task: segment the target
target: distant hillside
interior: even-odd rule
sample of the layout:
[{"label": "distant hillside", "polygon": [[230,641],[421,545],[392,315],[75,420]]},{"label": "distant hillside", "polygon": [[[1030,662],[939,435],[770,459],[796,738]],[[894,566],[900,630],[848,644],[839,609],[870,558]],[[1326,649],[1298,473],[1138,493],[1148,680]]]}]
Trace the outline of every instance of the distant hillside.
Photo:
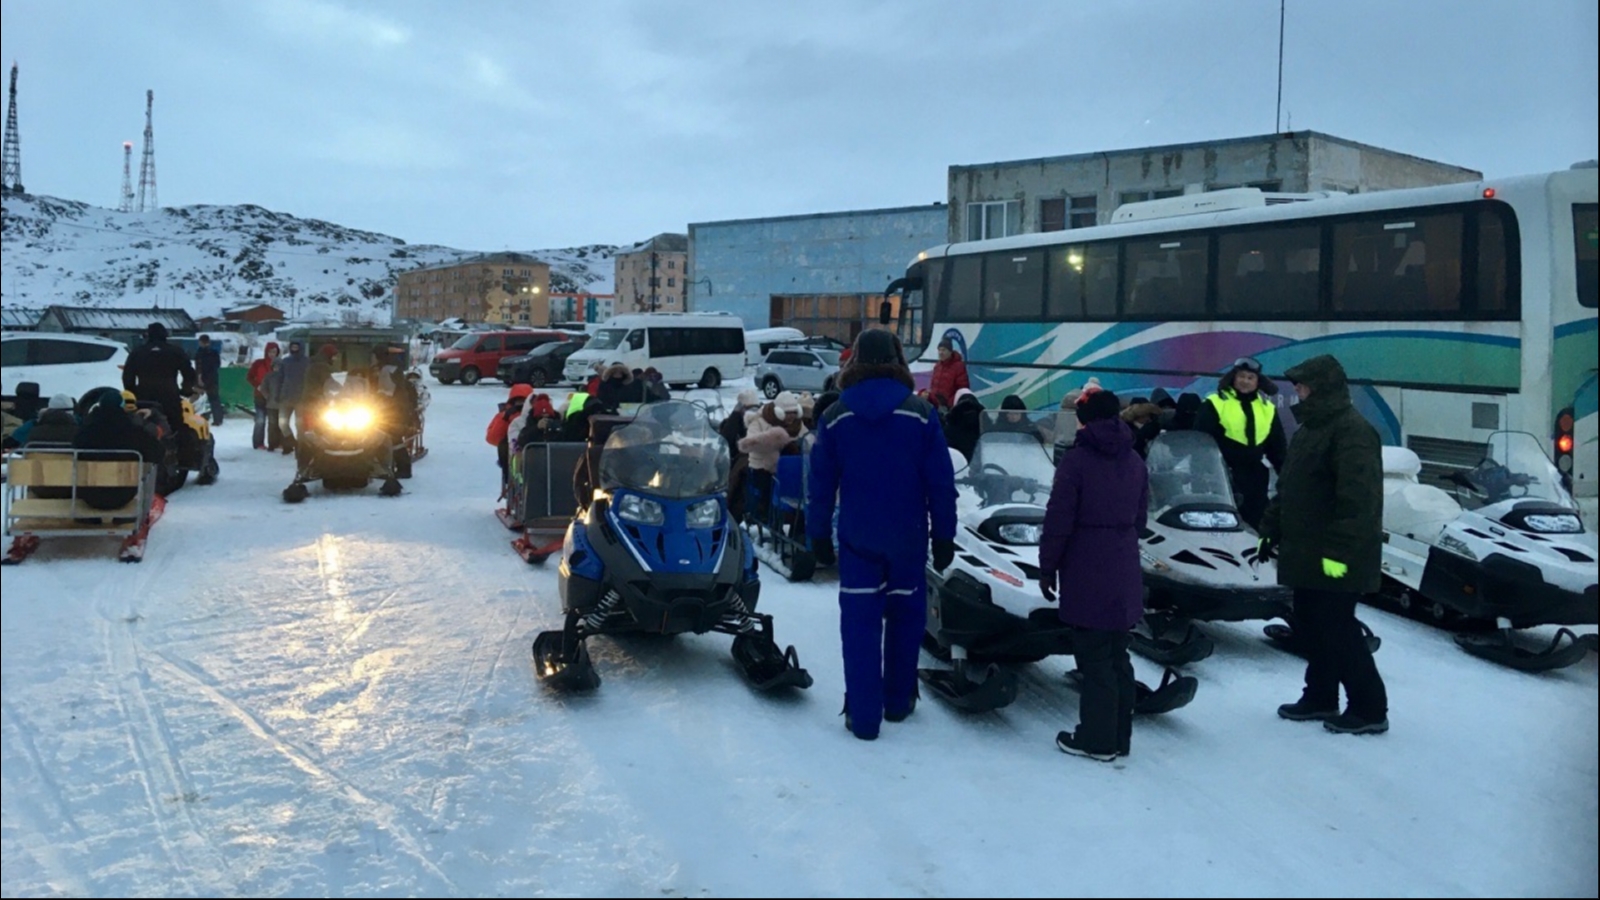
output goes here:
[{"label": "distant hillside", "polygon": [[[177,306],[200,318],[243,303],[265,302],[295,314],[317,313],[381,322],[390,320],[396,275],[409,269],[449,261],[479,253],[434,245],[411,245],[401,239],[267,210],[253,205],[176,207],[148,213],[125,213],[45,196],[5,194],[0,209],[0,296],[6,306],[40,308],[53,304],[111,307]],[[614,246],[594,245],[567,249],[523,251],[550,263],[553,292],[612,292]]]}]

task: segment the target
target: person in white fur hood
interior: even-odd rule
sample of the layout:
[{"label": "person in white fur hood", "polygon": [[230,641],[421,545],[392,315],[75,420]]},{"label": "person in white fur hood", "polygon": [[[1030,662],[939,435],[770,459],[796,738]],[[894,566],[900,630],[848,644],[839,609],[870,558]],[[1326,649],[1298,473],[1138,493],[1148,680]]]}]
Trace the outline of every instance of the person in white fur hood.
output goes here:
[{"label": "person in white fur hood", "polygon": [[759,499],[759,509],[765,509],[777,468],[778,458],[791,443],[797,442],[807,432],[803,423],[800,398],[794,392],[782,391],[771,401],[746,413],[745,422],[746,436],[738,442],[739,449],[748,455],[748,476]]}]

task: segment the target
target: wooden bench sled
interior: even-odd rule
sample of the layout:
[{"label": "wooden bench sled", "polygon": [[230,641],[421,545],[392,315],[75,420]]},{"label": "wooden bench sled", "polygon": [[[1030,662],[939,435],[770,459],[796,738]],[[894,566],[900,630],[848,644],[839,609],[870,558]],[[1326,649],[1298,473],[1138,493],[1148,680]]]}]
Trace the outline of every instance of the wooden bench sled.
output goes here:
[{"label": "wooden bench sled", "polygon": [[[25,447],[11,455],[4,492],[3,529],[11,543],[0,564],[18,564],[36,550],[43,538],[70,537],[122,537],[118,557],[123,562],[141,562],[150,527],[159,519],[166,501],[155,493],[155,466],[144,463],[136,452],[119,450],[76,450],[69,448],[34,449]],[[116,510],[95,509],[81,500],[80,491],[97,488],[128,488],[137,492],[131,501]]]}]

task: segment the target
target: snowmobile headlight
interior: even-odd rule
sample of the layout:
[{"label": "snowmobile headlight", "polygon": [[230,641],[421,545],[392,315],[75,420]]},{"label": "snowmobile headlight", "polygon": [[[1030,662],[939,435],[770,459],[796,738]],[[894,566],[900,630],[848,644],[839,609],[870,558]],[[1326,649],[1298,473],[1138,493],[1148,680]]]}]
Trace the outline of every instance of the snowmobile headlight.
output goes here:
[{"label": "snowmobile headlight", "polygon": [[720,502],[715,498],[708,498],[689,507],[686,514],[686,527],[694,529],[702,529],[714,527],[720,520],[721,509]]},{"label": "snowmobile headlight", "polygon": [[1019,545],[1039,545],[1042,533],[1042,524],[1034,523],[1009,523],[998,526],[997,531],[1002,541],[1008,544]]},{"label": "snowmobile headlight", "polygon": [[366,429],[372,424],[373,418],[372,411],[364,406],[348,406],[342,407],[336,406],[328,409],[323,416],[324,421],[331,429],[341,431],[361,431]]},{"label": "snowmobile headlight", "polygon": [[1528,530],[1541,533],[1555,533],[1559,534],[1578,533],[1582,532],[1582,525],[1578,516],[1570,514],[1531,514],[1523,517],[1523,522]]},{"label": "snowmobile headlight", "polygon": [[1187,528],[1202,530],[1229,530],[1236,529],[1239,524],[1236,514],[1229,511],[1191,511],[1180,512],[1179,519],[1183,526]]},{"label": "snowmobile headlight", "polygon": [[640,524],[656,526],[662,525],[664,521],[663,507],[656,501],[634,494],[625,493],[618,496],[615,508],[619,518]]}]

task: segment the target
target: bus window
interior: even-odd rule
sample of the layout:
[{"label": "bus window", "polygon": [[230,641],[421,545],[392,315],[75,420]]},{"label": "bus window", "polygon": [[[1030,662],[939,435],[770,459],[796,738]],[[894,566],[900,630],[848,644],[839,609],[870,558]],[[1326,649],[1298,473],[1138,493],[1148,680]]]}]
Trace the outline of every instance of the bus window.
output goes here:
[{"label": "bus window", "polygon": [[[1510,209],[1486,205],[1477,209],[1477,260],[1476,311],[1480,313],[1499,314],[1514,312],[1517,304],[1513,301],[1509,270],[1509,261],[1518,257],[1514,238],[1515,232],[1513,213]],[[1508,236],[1507,218],[1513,222]]]},{"label": "bus window", "polygon": [[1597,211],[1600,207],[1595,204],[1574,204],[1573,209],[1577,299],[1582,306],[1593,309],[1600,305],[1600,274],[1597,270],[1597,241],[1600,237],[1597,233]]},{"label": "bus window", "polygon": [[1046,319],[1050,321],[1064,321],[1114,318],[1116,313],[1117,277],[1117,248],[1113,242],[1059,248],[1051,251],[1046,309]]},{"label": "bus window", "polygon": [[1044,252],[1039,250],[1027,251],[1009,251],[987,254],[985,264],[983,320],[1018,319],[1036,320],[1040,317],[1044,282]]},{"label": "bus window", "polygon": [[1244,316],[1260,318],[1310,318],[1318,312],[1320,287],[1319,281],[1321,228],[1313,225],[1226,233],[1218,236],[1217,316]]},{"label": "bus window", "polygon": [[1335,314],[1402,317],[1459,311],[1461,286],[1462,214],[1456,213],[1423,215],[1407,214],[1403,217],[1338,223],[1333,228],[1334,256],[1333,310]]},{"label": "bus window", "polygon": [[1136,240],[1127,242],[1124,271],[1125,297],[1124,314],[1138,318],[1165,319],[1198,317],[1205,314],[1207,287],[1207,237],[1190,236],[1165,236],[1147,240]]},{"label": "bus window", "polygon": [[947,318],[952,321],[976,321],[980,315],[982,257],[976,254],[955,257],[952,262],[947,303]]}]

